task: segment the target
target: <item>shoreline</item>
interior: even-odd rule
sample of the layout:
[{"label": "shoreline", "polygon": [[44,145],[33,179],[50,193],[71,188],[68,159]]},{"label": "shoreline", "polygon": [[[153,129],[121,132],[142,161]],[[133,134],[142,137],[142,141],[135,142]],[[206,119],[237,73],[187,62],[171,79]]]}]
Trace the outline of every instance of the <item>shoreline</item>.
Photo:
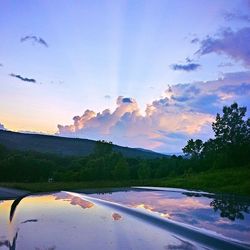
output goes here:
[{"label": "shoreline", "polygon": [[11,199],[20,197],[25,195],[29,193],[28,191],[19,189],[3,187],[0,187],[0,200],[3,199]]}]

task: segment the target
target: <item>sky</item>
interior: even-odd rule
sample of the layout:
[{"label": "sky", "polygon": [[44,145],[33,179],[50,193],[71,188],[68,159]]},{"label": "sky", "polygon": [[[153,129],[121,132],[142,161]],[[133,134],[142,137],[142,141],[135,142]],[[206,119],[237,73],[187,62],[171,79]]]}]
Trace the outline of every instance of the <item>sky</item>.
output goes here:
[{"label": "sky", "polygon": [[235,102],[250,109],[250,0],[144,0],[62,1],[51,0],[35,1],[2,0],[0,6],[0,128],[15,131],[40,133],[97,140],[104,139],[119,145],[140,148],[144,148],[164,153],[178,153],[190,138],[206,140],[213,136],[211,125],[217,112],[221,112],[223,106]]}]

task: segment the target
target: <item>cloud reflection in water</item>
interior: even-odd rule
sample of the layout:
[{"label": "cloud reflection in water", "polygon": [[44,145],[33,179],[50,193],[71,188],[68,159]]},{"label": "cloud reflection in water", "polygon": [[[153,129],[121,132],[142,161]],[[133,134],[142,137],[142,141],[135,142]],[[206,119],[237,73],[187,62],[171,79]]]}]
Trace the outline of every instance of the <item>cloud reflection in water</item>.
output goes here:
[{"label": "cloud reflection in water", "polygon": [[164,218],[194,226],[200,229],[204,229],[221,234],[227,237],[235,238],[249,242],[250,236],[250,227],[249,200],[237,199],[235,197],[219,195],[205,194],[188,192],[154,191],[150,191],[132,190],[134,191],[122,192],[118,192],[99,194],[91,194],[95,197],[138,209],[142,209],[148,212],[154,212],[155,214]]},{"label": "cloud reflection in water", "polygon": [[94,205],[94,204],[79,197],[68,194],[68,193],[61,192],[53,195],[56,197],[55,200],[61,200],[69,202],[71,205],[75,205],[79,206],[84,209],[88,208],[92,208]]}]

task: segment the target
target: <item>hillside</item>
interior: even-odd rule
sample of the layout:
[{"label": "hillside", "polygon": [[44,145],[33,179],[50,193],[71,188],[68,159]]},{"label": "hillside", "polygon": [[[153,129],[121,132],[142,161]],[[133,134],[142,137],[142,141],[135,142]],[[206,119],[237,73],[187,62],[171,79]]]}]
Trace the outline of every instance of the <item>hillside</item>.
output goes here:
[{"label": "hillside", "polygon": [[[70,138],[55,136],[35,134],[29,134],[0,130],[0,144],[4,145],[8,149],[24,151],[34,151],[44,153],[48,153],[60,155],[65,156],[86,156],[92,153],[94,149],[96,141],[86,139]],[[137,157],[150,159],[151,158],[166,157],[166,155],[160,154],[152,151],[140,149],[125,147],[114,145],[113,148],[114,151],[119,152],[124,156],[133,158]]]}]

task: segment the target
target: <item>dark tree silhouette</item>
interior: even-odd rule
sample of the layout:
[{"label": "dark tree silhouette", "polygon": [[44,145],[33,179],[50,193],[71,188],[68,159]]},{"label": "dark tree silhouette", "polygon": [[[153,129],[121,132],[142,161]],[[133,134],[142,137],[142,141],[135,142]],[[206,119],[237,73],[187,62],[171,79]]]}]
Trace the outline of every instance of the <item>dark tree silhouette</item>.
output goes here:
[{"label": "dark tree silhouette", "polygon": [[215,133],[215,139],[210,141],[208,146],[213,147],[214,153],[214,158],[219,166],[224,166],[222,167],[231,166],[236,166],[245,165],[250,160],[249,156],[250,152],[250,120],[249,118],[245,120],[243,118],[245,117],[247,109],[246,107],[239,107],[237,103],[234,103],[230,106],[223,106],[223,115],[217,114],[216,119],[214,123],[212,123],[212,127]]},{"label": "dark tree silhouette", "polygon": [[95,146],[94,153],[99,156],[103,156],[111,153],[113,148],[113,144],[110,140],[109,142],[104,140],[101,140],[97,141]]},{"label": "dark tree silhouette", "polygon": [[249,214],[250,213],[249,208],[249,202],[243,201],[238,200],[231,197],[232,198],[225,199],[225,197],[216,197],[210,204],[211,208],[212,206],[215,212],[218,211],[220,212],[220,216],[223,217],[230,219],[231,221],[235,221],[237,219],[244,220],[244,213],[247,214]]},{"label": "dark tree silhouette", "polygon": [[249,142],[250,136],[250,119],[244,120],[243,119],[246,113],[247,109],[246,107],[238,107],[238,103],[234,103],[230,106],[224,106],[223,109],[223,115],[217,114],[216,117],[216,121],[212,123],[212,127],[215,133],[215,137],[220,145],[222,147],[228,144],[239,145],[246,143],[244,142]]},{"label": "dark tree silhouette", "polygon": [[242,198],[239,198],[233,195],[228,195],[218,194],[216,195],[203,193],[199,193],[183,192],[184,195],[191,197],[205,197],[211,199],[212,199],[209,206],[213,208],[214,212],[219,212],[221,217],[226,218],[227,218],[232,221],[234,221],[237,219],[244,220],[245,218],[244,214],[245,215],[250,213],[250,200],[246,198],[240,197]]},{"label": "dark tree silhouette", "polygon": [[182,149],[183,151],[187,156],[191,156],[193,158],[199,158],[201,154],[203,148],[203,144],[202,140],[198,139],[194,141],[195,140],[191,139],[187,142],[187,145]]},{"label": "dark tree silhouette", "polygon": [[118,161],[113,171],[113,176],[115,180],[121,180],[128,179],[129,175],[129,167],[127,162],[125,158],[121,157]]},{"label": "dark tree silhouette", "polygon": [[232,105],[223,107],[223,114],[217,114],[216,117],[215,122],[212,123],[212,128],[215,134],[215,139],[210,139],[204,143],[200,140],[196,140],[190,139],[187,144],[183,149],[183,151],[187,156],[191,156],[192,160],[203,160],[199,162],[197,161],[195,162],[199,165],[203,164],[209,167],[224,167],[246,166],[250,161],[250,119],[244,119],[247,109],[246,107],[239,107],[237,103],[233,103]]},{"label": "dark tree silhouette", "polygon": [[146,163],[148,162],[143,161],[145,162],[141,161],[143,162],[139,163],[138,168],[138,175],[139,179],[149,179],[151,176],[151,170],[148,164]]}]

